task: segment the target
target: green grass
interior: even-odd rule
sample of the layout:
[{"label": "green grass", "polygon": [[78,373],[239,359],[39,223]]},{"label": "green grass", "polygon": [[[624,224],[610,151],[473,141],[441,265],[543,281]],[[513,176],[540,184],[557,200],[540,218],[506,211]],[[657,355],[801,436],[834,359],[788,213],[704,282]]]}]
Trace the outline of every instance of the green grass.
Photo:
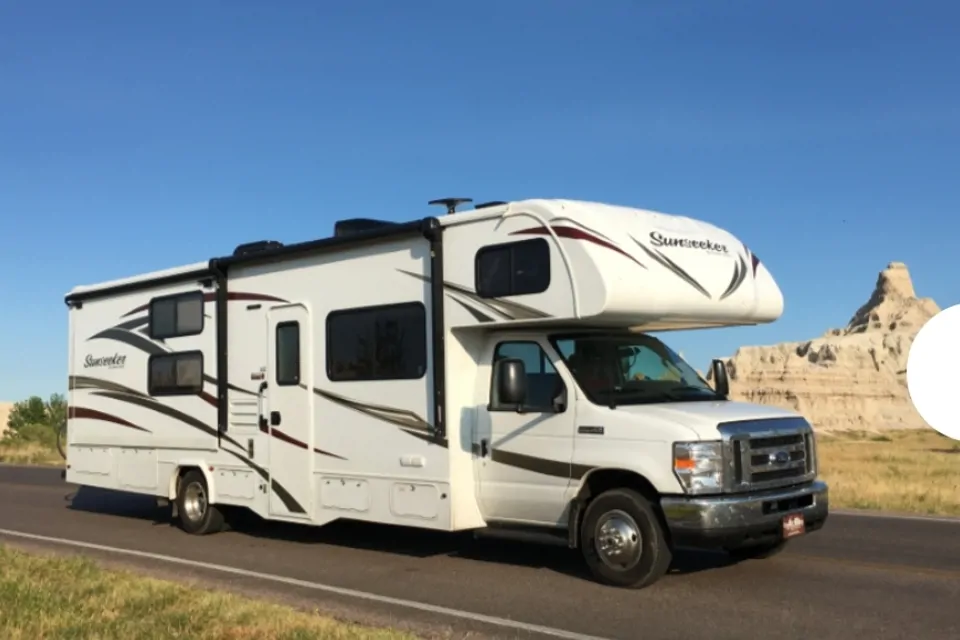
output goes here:
[{"label": "green grass", "polygon": [[174,638],[184,640],[251,640],[362,639],[401,640],[416,637],[399,631],[346,624],[320,615],[223,592],[138,575],[133,572],[105,569],[89,558],[28,553],[0,545],[0,638],[7,640],[75,639],[120,640]]}]

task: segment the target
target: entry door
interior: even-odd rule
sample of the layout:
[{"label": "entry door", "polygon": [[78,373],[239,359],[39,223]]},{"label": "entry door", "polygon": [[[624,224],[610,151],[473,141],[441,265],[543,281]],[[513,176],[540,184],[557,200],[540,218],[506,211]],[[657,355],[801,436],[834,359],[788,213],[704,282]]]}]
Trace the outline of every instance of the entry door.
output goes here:
[{"label": "entry door", "polygon": [[484,396],[479,403],[479,412],[474,447],[481,510],[487,520],[533,523],[554,525],[561,522],[567,505],[566,493],[571,480],[571,468],[574,450],[575,408],[569,401],[559,406],[553,400],[572,397],[572,388],[556,369],[557,356],[547,347],[528,337],[501,338],[488,344],[488,359],[519,358],[524,362],[527,379],[527,401],[520,413],[514,405],[505,406],[497,400],[497,384],[491,364],[491,377],[484,381]]},{"label": "entry door", "polygon": [[275,306],[268,311],[268,350],[267,379],[268,413],[266,417],[269,435],[269,474],[271,479],[269,495],[269,510],[272,515],[309,518],[312,512],[313,432],[312,397],[312,371],[310,317],[306,308],[299,304]]}]

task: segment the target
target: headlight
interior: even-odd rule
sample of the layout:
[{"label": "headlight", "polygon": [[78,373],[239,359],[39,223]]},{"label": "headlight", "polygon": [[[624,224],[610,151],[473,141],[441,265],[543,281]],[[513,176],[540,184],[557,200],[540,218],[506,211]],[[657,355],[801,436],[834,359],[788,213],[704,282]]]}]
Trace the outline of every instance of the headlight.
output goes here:
[{"label": "headlight", "polygon": [[685,492],[689,494],[717,493],[722,491],[723,483],[723,466],[722,441],[709,441],[707,442],[680,442],[674,444],[673,463],[674,472],[683,487]]}]

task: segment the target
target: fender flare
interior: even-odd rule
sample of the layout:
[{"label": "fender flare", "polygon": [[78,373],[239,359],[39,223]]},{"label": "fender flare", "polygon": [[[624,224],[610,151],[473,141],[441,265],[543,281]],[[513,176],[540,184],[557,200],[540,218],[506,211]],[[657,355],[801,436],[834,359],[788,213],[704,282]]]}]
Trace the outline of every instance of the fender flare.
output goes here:
[{"label": "fender flare", "polygon": [[201,459],[186,459],[177,462],[170,476],[168,483],[168,499],[175,502],[177,498],[178,480],[181,475],[182,470],[194,468],[198,469],[204,476],[207,486],[208,500],[210,504],[216,504],[216,488],[213,477],[207,462]]},{"label": "fender flare", "polygon": [[599,474],[619,476],[620,482],[614,481],[610,488],[602,484],[597,488],[599,493],[615,486],[629,487],[640,490],[643,494],[653,500],[658,499],[661,493],[651,481],[644,475],[636,471],[617,467],[602,467],[592,469],[581,478],[575,494],[570,500],[569,505],[567,523],[567,543],[569,548],[575,549],[579,546],[580,538],[580,524],[582,514],[589,502],[589,496],[591,477],[595,477]]}]

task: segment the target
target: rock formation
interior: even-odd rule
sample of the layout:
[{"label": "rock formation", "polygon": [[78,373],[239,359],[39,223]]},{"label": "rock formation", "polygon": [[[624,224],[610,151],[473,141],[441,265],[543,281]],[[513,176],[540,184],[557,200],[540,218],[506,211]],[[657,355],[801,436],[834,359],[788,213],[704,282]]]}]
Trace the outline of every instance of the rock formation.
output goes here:
[{"label": "rock formation", "polygon": [[845,328],[830,330],[821,337],[809,341],[739,348],[733,357],[726,360],[732,396],[736,399],[786,408],[800,412],[819,430],[876,430],[902,428],[921,428],[927,426],[912,405],[906,384],[906,364],[910,346],[922,325],[940,311],[933,299],[916,297],[908,269],[903,263],[892,262],[880,273],[873,293],[867,302],[857,310]]},{"label": "rock formation", "polygon": [[8,428],[7,425],[9,415],[15,403],[10,402],[0,402],[0,439],[4,436]]}]

